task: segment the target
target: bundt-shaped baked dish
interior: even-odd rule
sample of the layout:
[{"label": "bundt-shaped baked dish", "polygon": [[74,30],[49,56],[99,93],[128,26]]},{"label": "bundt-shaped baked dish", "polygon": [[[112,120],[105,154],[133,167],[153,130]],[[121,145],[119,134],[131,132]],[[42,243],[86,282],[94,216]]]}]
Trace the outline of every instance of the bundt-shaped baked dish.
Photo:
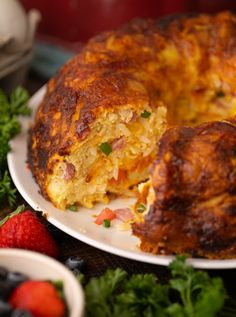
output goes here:
[{"label": "bundt-shaped baked dish", "polygon": [[[220,257],[230,257],[235,254],[234,239],[234,183],[234,142],[235,128],[234,123],[214,121],[234,117],[236,109],[236,19],[230,12],[224,12],[214,15],[200,15],[172,17],[159,20],[134,20],[117,30],[105,33],[94,38],[88,42],[80,53],[63,66],[55,77],[48,82],[47,92],[37,112],[35,120],[30,132],[28,153],[30,167],[44,197],[52,201],[55,206],[62,209],[75,204],[91,208],[95,202],[107,202],[110,195],[135,195],[135,185],[149,178],[148,169],[157,157],[152,171],[150,184],[143,185],[142,197],[151,209],[146,216],[142,215],[133,226],[134,233],[142,239],[142,248],[147,251],[163,253],[179,253],[186,252],[203,256],[214,257],[218,251]],[[162,134],[171,126],[184,126],[189,128],[176,128],[167,131],[160,141],[160,149],[157,144]],[[213,122],[194,128],[204,122]]]},{"label": "bundt-shaped baked dish", "polygon": [[31,169],[43,195],[50,200],[58,207],[63,209],[72,204],[81,204],[87,207],[92,207],[93,203],[98,201],[107,202],[107,193],[129,194],[132,186],[148,178],[147,168],[156,156],[156,143],[159,137],[166,129],[166,118],[168,124],[193,124],[232,116],[235,112],[236,100],[235,93],[236,89],[235,70],[236,31],[235,17],[229,13],[222,13],[214,16],[203,15],[173,19],[169,21],[136,20],[118,30],[106,33],[91,40],[78,55],[68,62],[49,83],[46,95],[38,110],[29,141],[29,161]]}]

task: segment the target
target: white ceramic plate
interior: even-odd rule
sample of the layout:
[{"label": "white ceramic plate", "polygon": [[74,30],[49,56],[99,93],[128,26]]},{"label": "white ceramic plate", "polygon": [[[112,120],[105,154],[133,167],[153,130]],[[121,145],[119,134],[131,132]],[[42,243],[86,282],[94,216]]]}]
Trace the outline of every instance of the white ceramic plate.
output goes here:
[{"label": "white ceramic plate", "polygon": [[[56,208],[49,202],[44,199],[39,193],[39,189],[32,176],[30,171],[27,167],[26,161],[27,157],[27,132],[35,112],[45,92],[45,87],[43,87],[30,99],[30,106],[33,110],[32,118],[21,118],[22,128],[22,132],[15,138],[11,141],[11,151],[8,156],[9,169],[13,180],[17,188],[26,201],[36,210],[45,211],[48,216],[47,220],[63,231],[76,238],[92,246],[111,253],[131,259],[154,264],[164,265],[168,265],[173,258],[172,256],[158,256],[142,252],[138,247],[139,243],[139,239],[132,235],[130,231],[122,231],[118,230],[116,221],[112,222],[112,226],[108,229],[95,225],[93,215],[102,210],[105,206],[101,204],[97,204],[91,211],[85,208],[80,208],[78,212],[68,211],[64,212]],[[223,269],[236,268],[236,259],[228,260],[217,260],[195,259],[190,259],[189,262],[194,266],[198,268],[211,269]],[[134,201],[131,199],[117,199],[110,202],[109,207],[113,209],[130,206]]]}]

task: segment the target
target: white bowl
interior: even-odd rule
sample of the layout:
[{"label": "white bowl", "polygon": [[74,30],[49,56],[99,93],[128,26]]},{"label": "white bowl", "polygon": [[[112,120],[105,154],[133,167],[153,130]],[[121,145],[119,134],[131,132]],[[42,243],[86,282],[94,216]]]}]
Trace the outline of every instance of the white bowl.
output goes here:
[{"label": "white bowl", "polygon": [[0,249],[0,266],[4,266],[9,270],[24,273],[32,279],[47,280],[62,280],[64,287],[64,292],[67,303],[69,310],[69,317],[82,317],[84,310],[84,297],[81,285],[78,282],[72,273],[63,265],[57,261],[47,256],[34,252],[18,249]]}]

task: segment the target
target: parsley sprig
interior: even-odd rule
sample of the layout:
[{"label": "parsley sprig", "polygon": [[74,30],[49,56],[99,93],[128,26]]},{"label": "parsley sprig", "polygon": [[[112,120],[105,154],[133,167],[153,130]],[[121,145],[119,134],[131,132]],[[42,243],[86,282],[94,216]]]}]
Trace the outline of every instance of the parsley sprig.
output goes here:
[{"label": "parsley sprig", "polygon": [[127,277],[127,273],[120,269],[113,270],[115,271],[109,270],[104,275],[99,278],[94,278],[90,280],[86,287],[86,298],[87,316],[108,317],[113,315],[113,309],[116,302],[116,295],[118,291],[122,286]]},{"label": "parsley sprig", "polygon": [[16,195],[16,189],[12,185],[10,177],[7,168],[7,162],[6,160],[7,154],[10,150],[9,142],[14,136],[20,132],[20,124],[17,118],[18,115],[30,115],[30,109],[28,106],[29,95],[27,91],[21,87],[17,87],[12,93],[9,98],[8,98],[4,92],[0,89],[0,203],[6,198],[10,206],[14,206]]},{"label": "parsley sprig", "polygon": [[229,306],[226,291],[221,278],[212,278],[205,272],[196,270],[186,263],[186,259],[182,256],[178,256],[169,266],[172,277],[168,284],[163,285],[157,282],[155,274],[137,274],[130,277],[124,270],[119,269],[113,270],[109,270],[101,277],[91,279],[85,289],[87,316],[90,317],[185,317],[231,317],[236,316],[236,303],[232,303]]},{"label": "parsley sprig", "polygon": [[172,274],[172,278],[170,281],[170,285],[171,289],[176,290],[179,294],[181,299],[181,303],[175,306],[176,313],[175,311],[176,316],[180,316],[199,317],[203,316],[212,317],[216,316],[216,313],[223,307],[226,297],[226,292],[224,288],[223,282],[221,278],[210,278],[207,272],[194,270],[192,266],[186,264],[184,257],[178,257],[178,259],[170,264],[170,269]]},{"label": "parsley sprig", "polygon": [[13,206],[15,202],[16,196],[16,190],[12,185],[11,179],[9,175],[7,170],[6,170],[3,176],[0,180],[0,202],[5,198],[6,198],[10,206]]}]

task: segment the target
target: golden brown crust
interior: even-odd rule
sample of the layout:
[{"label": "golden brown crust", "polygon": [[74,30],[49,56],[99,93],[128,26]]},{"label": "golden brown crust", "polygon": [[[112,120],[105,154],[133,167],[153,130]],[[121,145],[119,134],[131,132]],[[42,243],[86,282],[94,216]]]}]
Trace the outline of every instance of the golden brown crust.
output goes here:
[{"label": "golden brown crust", "polygon": [[185,253],[195,256],[201,256],[211,258],[234,258],[236,253],[236,150],[236,121],[232,120],[202,124],[196,128],[186,127],[180,127],[169,129],[163,136],[160,141],[158,155],[152,169],[152,185],[155,191],[155,200],[143,223],[135,224],[133,228],[135,234],[139,236],[142,242],[141,246],[143,250],[155,253],[170,254],[181,254]]},{"label": "golden brown crust", "polygon": [[[44,197],[48,198],[49,176],[53,174],[58,161],[66,160],[76,145],[85,142],[91,134],[92,126],[102,113],[120,109],[129,104],[140,109],[142,105],[146,103],[150,109],[156,109],[159,102],[163,102],[168,108],[168,124],[188,124],[193,125],[201,122],[218,119],[230,116],[235,109],[236,100],[235,61],[236,37],[235,16],[227,12],[214,15],[202,15],[164,19],[158,21],[148,20],[134,20],[118,30],[105,33],[96,37],[89,42],[79,54],[66,63],[55,77],[49,82],[46,95],[39,108],[29,139],[29,165]],[[222,94],[227,97],[222,98]]]},{"label": "golden brown crust", "polygon": [[[80,54],[70,60],[48,84],[47,92],[36,115],[35,123],[30,132],[29,145],[29,163],[34,176],[38,183],[44,196],[48,198],[45,177],[52,172],[55,161],[50,162],[50,158],[55,154],[62,156],[68,155],[73,144],[83,141],[88,135],[90,131],[90,124],[96,120],[101,111],[110,108],[118,108],[128,104],[140,104],[148,99],[149,89],[141,91],[134,90],[126,84],[131,81],[139,85],[139,81],[135,77],[135,72],[139,69],[139,64],[142,60],[154,58],[149,54],[143,53],[131,48],[139,46],[138,41],[142,43],[145,39],[145,34],[143,30],[148,28],[149,24],[154,29],[154,21],[142,21],[141,24],[135,22],[130,24],[126,29],[108,33],[97,37],[89,42],[85,47]],[[106,49],[113,37],[116,38],[119,46],[114,50]],[[125,40],[126,34],[137,34],[137,38],[132,38]],[[130,56],[124,52],[130,49]],[[155,103],[150,102],[150,106],[155,107]],[[139,40],[139,34],[143,36]]]}]

